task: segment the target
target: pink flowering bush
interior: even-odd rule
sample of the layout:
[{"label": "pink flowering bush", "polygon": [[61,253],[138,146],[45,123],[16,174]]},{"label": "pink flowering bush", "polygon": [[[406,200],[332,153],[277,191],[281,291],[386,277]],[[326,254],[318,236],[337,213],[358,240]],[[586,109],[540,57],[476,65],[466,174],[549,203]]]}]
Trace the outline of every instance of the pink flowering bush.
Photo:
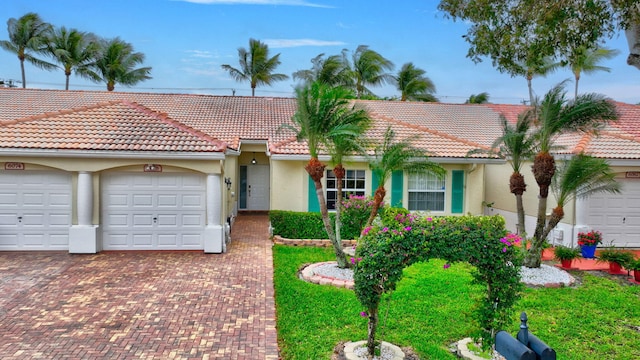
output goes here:
[{"label": "pink flowering bush", "polygon": [[373,205],[373,198],[369,197],[354,195],[348,195],[350,196],[342,201],[342,206],[341,219],[342,225],[341,230],[344,239],[355,239],[360,237],[361,232],[367,221]]}]

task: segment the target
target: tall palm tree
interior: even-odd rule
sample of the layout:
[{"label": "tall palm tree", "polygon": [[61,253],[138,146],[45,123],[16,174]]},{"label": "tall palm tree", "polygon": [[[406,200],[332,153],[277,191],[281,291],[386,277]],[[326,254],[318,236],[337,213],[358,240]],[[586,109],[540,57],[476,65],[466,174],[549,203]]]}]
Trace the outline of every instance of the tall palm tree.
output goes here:
[{"label": "tall palm tree", "polygon": [[51,30],[51,25],[43,21],[37,13],[30,12],[17,19],[11,18],[7,21],[7,25],[9,40],[0,40],[0,46],[5,50],[17,55],[20,62],[22,81],[22,87],[26,89],[26,80],[24,64],[25,60],[39,68],[48,70],[55,69],[55,65],[35,57],[34,54],[44,54],[47,50],[47,40]]},{"label": "tall palm tree", "polygon": [[524,112],[518,116],[518,119],[515,125],[511,125],[505,117],[501,115],[502,131],[503,135],[496,139],[488,151],[482,150],[474,150],[469,152],[469,154],[478,153],[484,153],[493,154],[507,159],[513,170],[509,182],[510,191],[516,198],[517,219],[518,217],[517,229],[518,233],[521,237],[526,238],[525,219],[525,215],[523,203],[523,194],[526,190],[526,185],[524,177],[521,172],[523,163],[532,158],[535,153],[535,139],[531,136],[530,131],[533,121],[532,112]]},{"label": "tall palm tree", "polygon": [[618,55],[619,51],[614,49],[600,48],[596,49],[581,47],[578,48],[569,55],[568,61],[575,78],[575,89],[574,98],[577,98],[578,94],[578,88],[580,77],[582,72],[588,74],[599,71],[603,71],[610,72],[611,68],[598,65],[599,62],[606,59],[610,59]]},{"label": "tall palm tree", "polygon": [[559,62],[555,62],[553,58],[549,57],[541,57],[534,52],[529,58],[519,64],[521,69],[520,73],[526,78],[528,87],[530,105],[536,107],[536,99],[533,92],[532,81],[535,76],[540,76],[544,77],[552,73],[563,64]]},{"label": "tall palm tree", "polygon": [[373,93],[366,86],[377,86],[393,82],[395,76],[385,72],[393,69],[394,64],[378,53],[370,49],[365,45],[360,45],[352,55],[352,76],[355,80],[356,93],[357,99],[364,95]]},{"label": "tall palm tree", "polygon": [[301,80],[306,83],[311,83],[315,81],[321,82],[333,86],[343,86],[349,88],[353,86],[351,76],[350,76],[348,63],[345,63],[343,55],[332,55],[325,58],[324,54],[320,54],[311,60],[312,64],[312,69],[300,70],[293,73],[293,78]]},{"label": "tall palm tree", "polygon": [[379,184],[374,194],[374,202],[371,213],[366,226],[371,226],[378,212],[386,194],[386,190],[384,185],[389,179],[394,171],[405,171],[412,173],[427,171],[443,177],[446,171],[439,165],[430,161],[424,150],[414,147],[411,143],[415,138],[409,138],[397,141],[395,138],[395,132],[389,127],[385,132],[382,142],[375,147],[373,157],[369,162],[369,166],[373,174],[377,177]]},{"label": "tall palm tree", "polygon": [[574,156],[558,168],[556,175],[553,179],[552,186],[557,201],[557,205],[552,211],[550,219],[541,237],[546,238],[551,230],[561,221],[564,216],[564,205],[569,201],[576,198],[584,198],[596,193],[606,192],[611,193],[620,193],[621,184],[615,181],[615,173],[611,169],[605,159],[595,158],[581,153]]},{"label": "tall palm tree", "polygon": [[532,168],[533,174],[539,187],[539,199],[536,226],[532,243],[524,261],[525,266],[533,268],[540,266],[542,249],[545,239],[543,235],[546,223],[546,211],[549,188],[556,171],[555,161],[550,152],[555,147],[554,140],[563,132],[585,132],[596,131],[602,127],[609,121],[617,120],[618,116],[615,104],[601,95],[595,94],[586,94],[578,96],[574,101],[567,101],[563,82],[549,91],[545,96],[537,109],[531,109],[537,114],[532,114],[537,120],[537,127],[533,134],[538,152],[535,157]]},{"label": "tall palm tree", "polygon": [[144,54],[139,52],[135,52],[132,45],[117,37],[110,40],[101,40],[97,57],[92,70],[87,76],[97,82],[105,82],[107,86],[107,91],[113,91],[116,83],[128,86],[132,86],[140,82],[151,78],[150,73],[152,67],[144,67],[136,68],[136,66],[143,63],[145,58]]},{"label": "tall palm tree", "polygon": [[425,76],[426,72],[425,70],[415,67],[410,61],[409,63],[405,63],[397,74],[395,80],[397,88],[401,93],[401,101],[413,100],[418,101],[437,101],[434,95],[436,91],[436,87],[429,77]]},{"label": "tall palm tree", "polygon": [[489,93],[485,92],[482,92],[478,94],[473,94],[464,102],[467,104],[485,104],[489,102],[489,97],[490,97]]},{"label": "tall palm tree", "polygon": [[[297,141],[306,141],[311,158],[305,168],[314,183],[324,225],[335,252],[338,267],[345,268],[349,266],[341,243],[338,244],[329,216],[321,180],[324,175],[326,165],[319,161],[318,157],[320,149],[329,147],[330,141],[342,137],[356,138],[360,131],[354,127],[361,122],[364,115],[360,110],[348,108],[348,101],[345,97],[348,91],[339,87],[331,87],[321,82],[315,82],[296,89],[297,109],[292,119],[294,125],[293,129],[296,133]],[[290,129],[290,126],[283,126]]]},{"label": "tall palm tree", "polygon": [[273,73],[278,65],[280,65],[279,54],[269,57],[269,52],[268,45],[254,39],[249,39],[249,49],[241,48],[238,49],[239,60],[240,68],[235,68],[227,64],[222,65],[222,68],[228,72],[236,81],[244,81],[249,80],[252,91],[252,96],[255,96],[255,88],[260,85],[270,85],[274,82],[288,79],[288,76],[284,74]]},{"label": "tall palm tree", "polygon": [[64,71],[66,79],[65,84],[65,90],[69,90],[69,80],[73,70],[78,75],[96,81],[101,81],[92,76],[95,74],[92,70],[97,56],[99,47],[97,38],[92,34],[79,31],[76,29],[66,29],[64,26],[59,28],[54,29],[49,39],[49,51],[51,55],[62,67]]},{"label": "tall palm tree", "polygon": [[346,98],[351,94],[351,91],[343,88],[337,88],[335,92],[344,91],[342,95],[338,93],[336,96],[341,96],[343,100],[335,104],[340,107],[336,112],[336,119],[337,126],[331,129],[327,135],[327,140],[328,149],[334,166],[333,171],[335,175],[337,184],[336,207],[336,224],[335,229],[336,243],[340,245],[342,241],[341,232],[342,223],[341,218],[343,193],[343,182],[346,172],[343,163],[345,157],[357,153],[362,154],[366,154],[366,150],[367,142],[363,136],[366,131],[370,128],[372,120],[365,109],[354,106],[348,107]]}]

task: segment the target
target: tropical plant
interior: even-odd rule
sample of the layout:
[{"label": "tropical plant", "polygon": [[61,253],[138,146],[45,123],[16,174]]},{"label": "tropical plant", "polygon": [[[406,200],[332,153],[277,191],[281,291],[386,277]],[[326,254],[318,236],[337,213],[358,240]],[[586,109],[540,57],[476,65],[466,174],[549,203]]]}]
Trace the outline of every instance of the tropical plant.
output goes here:
[{"label": "tropical plant", "polygon": [[446,170],[439,165],[430,161],[425,150],[414,147],[411,142],[416,138],[409,138],[397,141],[395,138],[395,132],[389,126],[384,133],[383,141],[375,147],[373,156],[369,161],[369,166],[372,171],[373,175],[377,177],[379,184],[374,195],[374,204],[369,218],[367,222],[367,226],[371,226],[378,212],[386,194],[385,184],[389,179],[394,171],[406,171],[410,173],[427,172],[431,172],[439,176],[445,176]]},{"label": "tropical plant", "polygon": [[343,55],[332,55],[325,58],[324,54],[320,54],[311,60],[312,64],[313,64],[311,69],[303,70],[299,70],[293,73],[293,78],[301,80],[306,83],[311,83],[316,81],[324,83],[331,86],[342,86],[348,88],[354,88],[353,80],[350,73],[349,66],[343,51]]},{"label": "tropical plant", "polygon": [[595,230],[587,232],[579,232],[577,236],[578,240],[577,242],[579,246],[596,246],[602,243],[602,232]]},{"label": "tropical plant", "polygon": [[[543,245],[546,240],[544,234],[550,231],[549,226],[556,220],[552,217],[547,223],[546,212],[548,195],[553,178],[556,173],[556,166],[554,158],[551,154],[556,138],[564,132],[589,132],[598,130],[608,122],[618,118],[615,104],[601,95],[595,94],[587,94],[581,95],[572,102],[567,102],[563,82],[547,92],[539,107],[529,110],[537,112],[533,116],[537,119],[536,128],[533,134],[538,151],[534,159],[532,169],[539,191],[538,211],[535,232],[524,262],[525,266],[534,268],[540,266]],[[589,182],[590,175],[578,179],[566,180],[576,191]],[[582,157],[576,155],[576,160],[585,161]],[[579,171],[574,166],[566,170]],[[567,198],[572,191],[568,189]],[[585,183],[580,183],[581,179]]]},{"label": "tropical plant", "polygon": [[336,145],[331,142],[340,137],[355,140],[362,132],[357,127],[366,122],[366,111],[349,106],[349,100],[345,98],[349,90],[339,87],[332,87],[319,82],[315,82],[296,89],[297,109],[292,119],[294,126],[283,125],[284,128],[290,128],[296,132],[297,141],[306,141],[311,158],[305,168],[314,183],[324,225],[328,236],[334,247],[338,267],[344,268],[349,266],[341,244],[337,239],[330,220],[321,180],[324,175],[326,165],[319,161],[318,154],[322,147],[327,148]]},{"label": "tropical plant", "polygon": [[599,62],[606,59],[610,59],[618,55],[619,51],[614,49],[600,48],[585,48],[584,46],[580,46],[569,54],[568,61],[570,67],[573,73],[575,80],[575,92],[574,97],[577,98],[578,92],[578,87],[581,73],[589,74],[598,71],[603,71],[610,72],[610,68],[608,67],[598,65]]},{"label": "tropical plant", "polygon": [[554,249],[554,255],[555,259],[560,261],[565,260],[572,260],[577,258],[581,255],[580,249],[576,248],[571,248],[564,246],[556,246]]},{"label": "tropical plant", "polygon": [[61,66],[65,74],[65,90],[69,90],[69,78],[73,71],[78,75],[94,81],[100,81],[100,78],[95,78],[92,69],[94,67],[99,48],[98,40],[95,35],[74,29],[68,29],[64,27],[54,29],[49,38],[48,45],[48,50],[50,54]]},{"label": "tropical plant", "polygon": [[35,57],[36,54],[45,54],[47,50],[47,45],[48,37],[51,31],[51,25],[43,21],[38,14],[30,12],[17,19],[12,17],[7,21],[7,25],[9,40],[0,40],[0,46],[5,50],[17,55],[20,62],[22,82],[22,87],[26,89],[26,80],[24,64],[25,60],[39,68],[48,70],[55,69],[55,65]]},{"label": "tropical plant", "polygon": [[485,92],[482,92],[478,94],[473,94],[464,102],[467,104],[485,104],[489,102],[489,97],[490,97],[489,93]]},{"label": "tropical plant", "polygon": [[396,87],[401,93],[401,101],[421,101],[434,102],[438,100],[434,95],[437,89],[431,79],[425,76],[426,72],[425,70],[415,67],[410,61],[409,63],[405,63],[395,77]]},{"label": "tropical plant", "polygon": [[352,55],[352,61],[351,68],[352,76],[355,80],[356,97],[359,98],[366,94],[373,94],[367,86],[377,86],[393,82],[395,78],[390,74],[385,72],[393,69],[394,64],[375,51],[370,49],[365,45],[359,45]]},{"label": "tropical plant", "polygon": [[99,48],[96,60],[92,68],[94,70],[86,75],[95,82],[102,82],[106,83],[108,91],[113,91],[116,84],[121,84],[127,86],[132,86],[140,82],[151,78],[149,75],[152,67],[142,67],[136,68],[136,66],[143,63],[145,58],[144,54],[139,52],[135,52],[132,45],[117,37],[109,40],[101,40],[99,43]]},{"label": "tropical plant", "polygon": [[630,263],[634,262],[634,254],[628,251],[624,251],[618,250],[614,247],[610,247],[604,249],[599,252],[597,262],[603,262],[616,263],[620,265],[627,269]]},{"label": "tropical plant", "polygon": [[274,82],[288,79],[288,76],[284,74],[274,73],[275,70],[281,63],[279,59],[280,53],[269,58],[269,50],[268,45],[255,39],[249,39],[249,49],[242,48],[238,48],[239,63],[240,67],[235,68],[227,64],[222,65],[222,68],[229,73],[231,77],[238,81],[249,81],[252,92],[252,96],[255,96],[255,89],[257,86],[266,85],[270,86]]}]

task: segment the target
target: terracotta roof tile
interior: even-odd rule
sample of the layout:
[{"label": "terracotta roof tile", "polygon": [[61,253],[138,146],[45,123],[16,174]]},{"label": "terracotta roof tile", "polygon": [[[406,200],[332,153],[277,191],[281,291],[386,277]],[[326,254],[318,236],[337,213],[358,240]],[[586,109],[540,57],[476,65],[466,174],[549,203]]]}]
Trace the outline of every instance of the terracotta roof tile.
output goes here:
[{"label": "terracotta roof tile", "polygon": [[[226,146],[237,150],[243,140],[266,140],[271,152],[277,154],[308,154],[306,143],[297,143],[292,131],[278,131],[283,124],[290,124],[296,108],[296,100],[290,98],[241,97],[182,94],[136,93],[90,91],[70,91],[0,88],[0,147],[56,148],[155,151],[221,151]],[[488,148],[501,133],[500,119],[501,113],[512,123],[516,121],[518,114],[528,108],[522,105],[480,104],[482,105],[356,100],[353,102],[367,109],[375,123],[367,136],[380,139],[388,126],[392,126],[399,138],[420,135],[413,143],[437,157],[465,157],[468,151],[478,148]],[[564,152],[573,153],[583,150],[596,156],[640,159],[640,106],[616,103],[621,114],[620,121],[607,126],[598,137],[579,134],[564,135],[557,140],[566,146]],[[480,158],[487,155],[473,155]]]}]

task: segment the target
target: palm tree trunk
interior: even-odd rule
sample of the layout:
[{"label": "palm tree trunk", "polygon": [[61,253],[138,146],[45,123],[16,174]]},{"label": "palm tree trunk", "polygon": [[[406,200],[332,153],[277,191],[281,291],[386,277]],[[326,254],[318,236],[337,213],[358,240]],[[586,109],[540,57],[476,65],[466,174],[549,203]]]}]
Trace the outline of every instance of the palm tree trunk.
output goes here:
[{"label": "palm tree trunk", "polygon": [[517,229],[518,233],[522,238],[526,240],[526,234],[525,217],[525,213],[523,205],[523,200],[522,195],[516,195],[517,216],[518,220]]},{"label": "palm tree trunk", "polygon": [[534,236],[531,242],[531,246],[528,250],[524,260],[524,266],[531,268],[539,268],[541,263],[541,258],[545,239],[542,235],[546,224],[546,215],[547,197],[539,197],[538,212],[535,233],[534,231]]},{"label": "palm tree trunk", "polygon": [[526,238],[525,215],[523,204],[522,196],[526,189],[526,184],[523,175],[517,171],[514,171],[510,177],[510,192],[514,194],[516,198],[517,214],[518,221],[517,228],[518,233],[521,237]]},{"label": "palm tree trunk", "polygon": [[323,175],[325,166],[316,158],[312,158],[305,167],[305,169],[309,174],[314,182],[317,197],[324,226],[328,236],[333,246],[336,257],[337,265],[340,268],[348,268],[348,263],[342,247],[342,244],[337,242],[330,219],[327,207],[321,180]]},{"label": "palm tree trunk", "polygon": [[575,78],[575,87],[574,100],[577,99],[578,93],[578,88],[580,76],[578,75],[576,75]]},{"label": "palm tree trunk", "polygon": [[381,205],[383,201],[386,194],[386,191],[383,186],[379,186],[376,190],[374,197],[374,201],[369,219],[368,219],[365,227],[367,227],[371,226],[374,220],[377,215]]},{"label": "palm tree trunk", "polygon": [[[334,173],[336,177],[337,185],[337,196],[335,208],[336,211],[335,230],[336,243],[340,245],[342,250],[341,226],[342,226],[341,216],[343,191],[342,181],[344,177],[345,171],[341,163],[334,167]],[[346,255],[342,249],[343,256],[345,256],[345,262],[348,264],[346,261]]]},{"label": "palm tree trunk", "polygon": [[535,106],[534,101],[535,103],[532,86],[532,76],[527,76],[527,80],[529,93],[530,101],[530,106]]},{"label": "palm tree trunk", "polygon": [[22,83],[22,87],[25,88],[26,88],[26,78],[24,64],[24,59],[20,59],[21,71]]}]

